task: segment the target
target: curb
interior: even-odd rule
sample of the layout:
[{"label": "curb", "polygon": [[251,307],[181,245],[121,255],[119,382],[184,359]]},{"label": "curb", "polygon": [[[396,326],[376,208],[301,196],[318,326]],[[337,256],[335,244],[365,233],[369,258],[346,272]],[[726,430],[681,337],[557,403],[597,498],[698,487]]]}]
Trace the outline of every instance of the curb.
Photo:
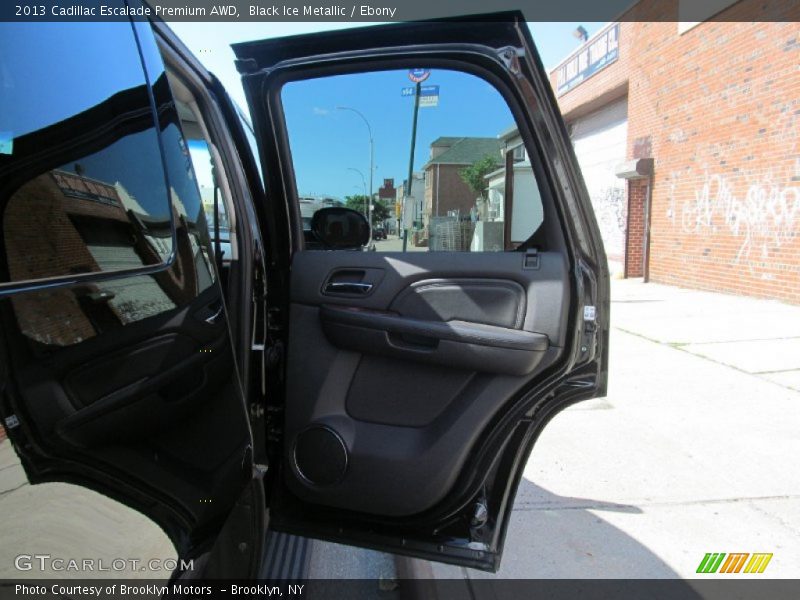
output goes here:
[{"label": "curb", "polygon": [[404,600],[434,599],[449,598],[473,598],[473,594],[467,579],[460,580],[447,579],[447,590],[442,589],[441,583],[436,578],[430,561],[395,555],[395,564],[396,576],[399,583],[399,595]]}]

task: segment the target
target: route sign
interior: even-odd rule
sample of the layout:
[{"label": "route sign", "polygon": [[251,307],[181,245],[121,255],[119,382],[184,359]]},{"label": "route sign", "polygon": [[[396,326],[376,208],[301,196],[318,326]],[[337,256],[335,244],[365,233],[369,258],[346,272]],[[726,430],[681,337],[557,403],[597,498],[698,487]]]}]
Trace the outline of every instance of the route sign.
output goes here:
[{"label": "route sign", "polygon": [[[427,86],[420,86],[420,90],[419,107],[431,107],[438,106],[439,94],[439,85],[429,85]],[[405,87],[401,88],[401,96],[406,97],[412,97],[415,95],[416,87]]]},{"label": "route sign", "polygon": [[430,75],[430,70],[428,69],[416,68],[418,69],[409,69],[408,76],[411,81],[415,83],[420,83],[428,79]]}]

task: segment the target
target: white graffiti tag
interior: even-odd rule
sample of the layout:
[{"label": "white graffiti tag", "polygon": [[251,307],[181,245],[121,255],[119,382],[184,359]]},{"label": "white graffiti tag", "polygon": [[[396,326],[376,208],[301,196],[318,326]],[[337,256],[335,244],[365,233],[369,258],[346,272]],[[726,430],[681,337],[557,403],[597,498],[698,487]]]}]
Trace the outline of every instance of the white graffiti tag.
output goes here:
[{"label": "white graffiti tag", "polygon": [[[689,234],[728,233],[742,239],[734,263],[748,259],[766,259],[771,249],[777,248],[795,236],[800,224],[800,186],[783,187],[769,182],[752,184],[748,187],[744,197],[737,197],[725,178],[719,175],[708,176],[703,185],[695,191],[695,199],[686,201],[683,205],[681,215],[681,225],[683,232]],[[760,250],[760,256],[753,256],[753,252]]]}]

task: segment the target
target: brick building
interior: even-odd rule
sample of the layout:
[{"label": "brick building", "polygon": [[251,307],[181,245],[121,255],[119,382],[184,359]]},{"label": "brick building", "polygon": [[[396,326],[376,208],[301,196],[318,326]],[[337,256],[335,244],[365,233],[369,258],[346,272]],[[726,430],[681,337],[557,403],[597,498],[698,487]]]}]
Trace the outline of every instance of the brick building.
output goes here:
[{"label": "brick building", "polygon": [[394,178],[385,178],[383,181],[383,185],[379,188],[378,193],[378,198],[383,201],[389,201],[394,202],[397,192],[394,185]]},{"label": "brick building", "polygon": [[[58,276],[136,268],[163,262],[172,251],[172,232],[169,220],[152,218],[121,185],[96,180],[79,174],[57,169],[38,176],[19,188],[9,200],[3,214],[4,240],[10,278],[16,282]],[[173,307],[182,300],[197,288],[195,269],[185,264],[179,279],[170,271],[161,272],[138,286],[134,296],[124,279],[13,296],[11,301],[22,333],[40,344],[68,345],[90,338],[110,322],[131,322]]]},{"label": "brick building", "polygon": [[430,217],[445,216],[457,212],[462,217],[469,215],[476,202],[476,195],[463,180],[460,174],[462,169],[487,156],[496,157],[499,166],[502,142],[496,137],[440,137],[430,145],[430,159],[423,167],[425,175],[425,185],[423,217],[425,227]]},{"label": "brick building", "polygon": [[798,4],[779,0],[726,2],[728,6],[705,22],[680,23],[681,0],[641,1],[603,28],[551,72],[551,82],[566,120],[602,230],[612,270],[631,277],[647,275],[651,281],[800,302],[800,100]]}]

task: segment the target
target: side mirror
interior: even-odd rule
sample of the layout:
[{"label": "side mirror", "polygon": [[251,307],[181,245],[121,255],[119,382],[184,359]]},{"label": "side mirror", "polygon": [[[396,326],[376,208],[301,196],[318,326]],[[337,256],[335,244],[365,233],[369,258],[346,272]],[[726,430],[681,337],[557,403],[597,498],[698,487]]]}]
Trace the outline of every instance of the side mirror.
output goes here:
[{"label": "side mirror", "polygon": [[368,243],[370,238],[370,229],[367,219],[359,212],[351,209],[340,207],[329,207],[318,210],[314,213],[311,224],[311,230],[316,238],[321,242],[326,249],[360,249]]}]

